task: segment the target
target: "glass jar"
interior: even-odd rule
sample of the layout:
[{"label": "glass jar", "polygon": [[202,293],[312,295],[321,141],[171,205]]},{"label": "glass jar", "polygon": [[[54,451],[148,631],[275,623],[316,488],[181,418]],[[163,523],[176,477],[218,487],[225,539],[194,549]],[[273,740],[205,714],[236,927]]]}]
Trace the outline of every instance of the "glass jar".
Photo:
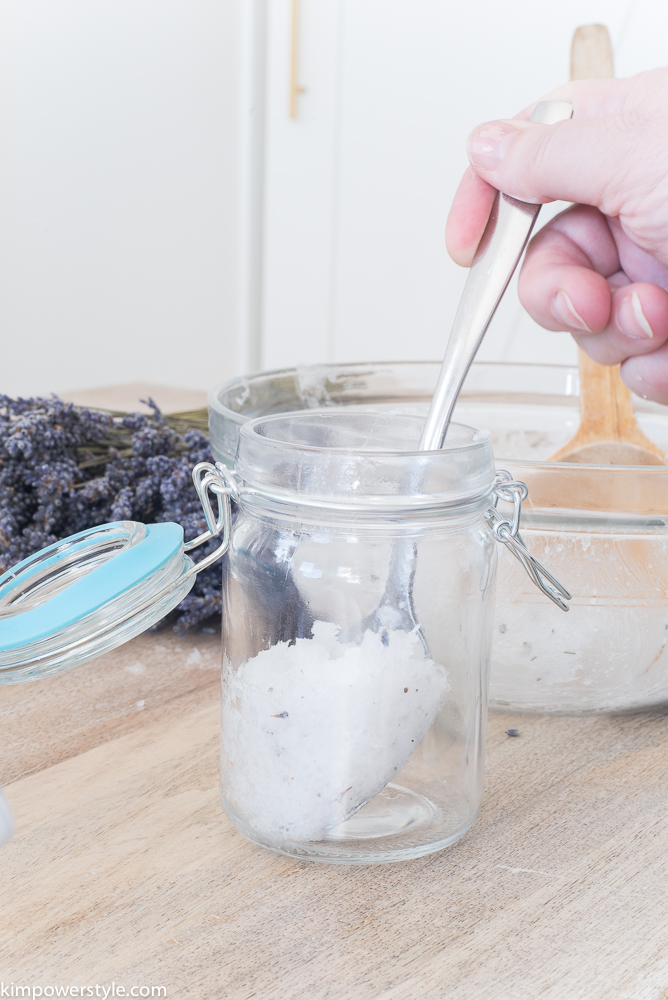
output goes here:
[{"label": "glass jar", "polygon": [[[288,855],[340,862],[381,862],[411,858],[443,848],[463,835],[480,808],[497,539],[510,549],[544,593],[563,608],[568,594],[524,547],[518,529],[527,486],[494,469],[490,433],[452,423],[443,451],[417,452],[423,418],[353,408],[261,418],[242,427],[235,473],[223,464],[199,463],[192,472],[208,530],[185,544],[180,525],[117,522],[84,531],[35,553],[0,577],[0,683],[21,683],[57,672],[113,649],[155,623],[189,591],[197,572],[224,556],[223,627],[224,637],[221,788],[224,807],[237,827],[251,840]],[[194,565],[188,552],[217,536],[221,545]],[[11,833],[10,820],[0,798],[0,841]],[[500,498],[513,504],[512,520],[505,520],[496,507]],[[233,525],[231,500],[238,504]]]},{"label": "glass jar", "polygon": [[493,534],[485,520],[495,476],[489,432],[453,425],[444,452],[415,453],[422,423],[420,418],[345,411],[282,416],[258,419],[242,426],[236,466],[238,510],[224,567],[221,795],[224,810],[249,840],[287,855],[339,862],[381,862],[412,858],[438,850],[460,838],[473,822],[480,808],[496,558]]}]

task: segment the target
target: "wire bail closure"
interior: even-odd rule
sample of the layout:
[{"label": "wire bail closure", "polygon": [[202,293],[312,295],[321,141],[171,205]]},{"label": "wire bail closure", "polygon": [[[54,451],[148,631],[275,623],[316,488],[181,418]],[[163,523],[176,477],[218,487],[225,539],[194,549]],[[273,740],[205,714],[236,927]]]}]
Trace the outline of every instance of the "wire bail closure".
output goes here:
[{"label": "wire bail closure", "polygon": [[[194,485],[201,503],[208,530],[184,544],[184,551],[188,552],[222,533],[222,544],[212,553],[191,567],[187,575],[195,575],[215,562],[224,555],[229,546],[231,534],[231,499],[238,500],[239,488],[231,473],[222,463],[211,464],[207,462],[197,463],[193,469],[192,474]],[[217,514],[213,509],[210,494],[215,495],[217,502]]]},{"label": "wire bail closure", "polygon": [[[528,550],[519,532],[522,503],[528,496],[528,486],[520,481],[513,480],[511,474],[505,470],[497,470],[493,491],[493,506],[486,511],[485,519],[492,531],[496,540],[504,544],[523,566],[533,583],[554,603],[564,611],[570,610],[565,601],[572,598],[571,594]],[[513,512],[512,521],[504,519],[498,509],[499,499],[513,504]]]}]

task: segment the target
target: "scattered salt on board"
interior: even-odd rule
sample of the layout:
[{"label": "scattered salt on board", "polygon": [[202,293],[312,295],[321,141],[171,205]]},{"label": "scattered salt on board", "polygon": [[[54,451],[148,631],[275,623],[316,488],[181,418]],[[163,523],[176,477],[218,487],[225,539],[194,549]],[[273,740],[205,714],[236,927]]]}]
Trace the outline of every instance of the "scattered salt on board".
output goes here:
[{"label": "scattered salt on board", "polygon": [[12,816],[7,803],[4,797],[0,788],[0,847],[12,836],[14,826]]}]

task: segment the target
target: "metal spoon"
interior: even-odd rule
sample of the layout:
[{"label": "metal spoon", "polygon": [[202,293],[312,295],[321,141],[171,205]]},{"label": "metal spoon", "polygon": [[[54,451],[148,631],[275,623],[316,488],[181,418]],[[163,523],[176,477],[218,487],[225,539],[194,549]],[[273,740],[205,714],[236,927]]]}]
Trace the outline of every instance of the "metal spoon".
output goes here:
[{"label": "metal spoon", "polygon": [[414,541],[407,539],[398,539],[393,545],[387,581],[379,605],[364,618],[349,629],[339,641],[360,643],[367,631],[380,634],[383,644],[389,645],[389,631],[415,632],[423,647],[426,656],[430,657],[429,647],[415,614],[413,599],[413,584],[417,562],[417,546]]},{"label": "metal spoon", "polygon": [[[442,448],[455,404],[468,371],[529,239],[541,206],[519,201],[505,194],[498,193],[466,282],[450,335],[441,371],[419,445],[419,451],[434,451]],[[389,642],[388,630],[415,631],[428,657],[429,647],[415,614],[413,588],[417,559],[417,544],[409,539],[398,539],[393,546],[387,582],[378,606],[348,631],[342,639],[359,643],[367,630],[381,634],[383,643]],[[569,103],[558,101],[547,101],[537,104],[530,121],[543,124],[554,124],[571,118],[573,109]],[[410,492],[415,492],[415,484],[408,484]]]},{"label": "metal spoon", "polygon": [[[496,198],[467,279],[454,322],[438,382],[420,441],[419,451],[433,451],[442,448],[455,404],[465,378],[496,310],[515,270],[531,234],[541,206],[523,202],[499,192]],[[538,104],[530,118],[532,122],[551,125],[571,118],[573,109],[570,104],[560,101],[545,101]]]}]

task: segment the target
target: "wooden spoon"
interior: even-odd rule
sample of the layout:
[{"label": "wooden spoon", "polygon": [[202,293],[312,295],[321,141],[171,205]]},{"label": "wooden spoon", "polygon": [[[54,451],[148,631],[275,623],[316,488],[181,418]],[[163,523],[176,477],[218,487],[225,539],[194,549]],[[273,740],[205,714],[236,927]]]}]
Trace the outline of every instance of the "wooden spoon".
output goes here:
[{"label": "wooden spoon", "polygon": [[[603,366],[591,360],[582,350],[578,348],[578,361],[580,377],[580,426],[574,437],[550,457],[549,461],[576,463],[622,465],[666,465],[666,456],[639,428],[635,418],[631,393],[621,380],[618,366]],[[607,29],[602,25],[589,25],[578,28],[574,34],[571,53],[571,80],[609,78],[614,76],[611,42]]]}]

